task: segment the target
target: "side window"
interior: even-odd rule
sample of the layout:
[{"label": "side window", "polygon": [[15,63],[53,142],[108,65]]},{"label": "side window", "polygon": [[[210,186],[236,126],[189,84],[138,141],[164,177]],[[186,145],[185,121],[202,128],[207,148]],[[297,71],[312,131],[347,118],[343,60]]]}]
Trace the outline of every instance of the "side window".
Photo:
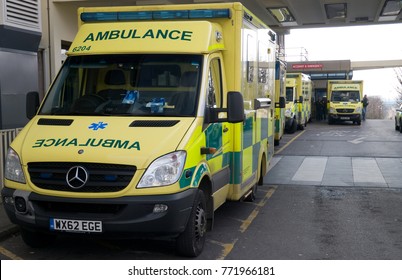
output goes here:
[{"label": "side window", "polygon": [[207,97],[207,102],[206,100],[207,107],[221,107],[222,101],[222,88],[221,69],[220,60],[218,59],[214,59],[210,62],[208,78]]}]

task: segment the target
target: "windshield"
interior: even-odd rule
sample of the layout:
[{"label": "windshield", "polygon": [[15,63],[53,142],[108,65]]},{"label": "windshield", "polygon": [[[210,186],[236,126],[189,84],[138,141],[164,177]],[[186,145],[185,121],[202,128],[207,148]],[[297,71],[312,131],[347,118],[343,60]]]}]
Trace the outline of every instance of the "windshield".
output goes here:
[{"label": "windshield", "polygon": [[118,115],[141,116],[195,116],[201,70],[202,56],[192,55],[136,55],[101,55],[69,57],[64,64],[47,97],[46,98],[39,114],[44,115]]},{"label": "windshield", "polygon": [[360,92],[358,91],[332,91],[331,97],[331,101],[335,101],[350,102],[359,102],[360,100]]}]

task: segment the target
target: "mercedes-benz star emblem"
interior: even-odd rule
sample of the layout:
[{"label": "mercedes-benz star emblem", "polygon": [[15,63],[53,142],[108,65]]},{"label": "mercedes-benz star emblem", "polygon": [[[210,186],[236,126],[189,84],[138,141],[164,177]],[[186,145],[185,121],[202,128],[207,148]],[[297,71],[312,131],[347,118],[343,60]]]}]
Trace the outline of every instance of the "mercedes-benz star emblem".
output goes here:
[{"label": "mercedes-benz star emblem", "polygon": [[86,183],[88,181],[89,175],[87,171],[84,167],[80,166],[72,166],[68,171],[66,175],[66,181],[69,186],[74,189],[79,189],[83,187]]}]

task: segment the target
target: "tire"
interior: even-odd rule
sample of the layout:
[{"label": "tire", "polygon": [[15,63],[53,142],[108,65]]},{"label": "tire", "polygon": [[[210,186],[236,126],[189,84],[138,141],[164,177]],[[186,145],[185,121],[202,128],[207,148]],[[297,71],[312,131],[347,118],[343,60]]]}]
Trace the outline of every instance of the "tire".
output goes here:
[{"label": "tire", "polygon": [[293,134],[294,133],[297,131],[297,123],[295,119],[293,119],[292,122],[289,132]]},{"label": "tire", "polygon": [[395,117],[395,129],[397,132],[400,128],[397,123],[397,119]]},{"label": "tire", "polygon": [[399,125],[399,130],[401,134],[402,132],[402,125]]},{"label": "tire", "polygon": [[204,192],[198,189],[196,196],[193,207],[186,228],[184,232],[180,234],[176,241],[176,250],[178,254],[183,256],[190,257],[195,257],[199,255],[203,250],[206,238],[207,224],[206,202]]},{"label": "tire", "polygon": [[56,238],[56,236],[40,232],[32,231],[25,229],[22,228],[20,232],[21,232],[21,236],[25,244],[33,248],[42,248],[50,245]]}]

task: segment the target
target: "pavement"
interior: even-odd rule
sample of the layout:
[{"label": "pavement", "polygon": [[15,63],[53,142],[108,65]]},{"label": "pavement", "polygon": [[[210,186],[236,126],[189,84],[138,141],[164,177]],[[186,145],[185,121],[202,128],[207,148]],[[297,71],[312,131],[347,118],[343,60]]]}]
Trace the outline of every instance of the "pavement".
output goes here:
[{"label": "pavement", "polygon": [[402,158],[364,157],[338,156],[293,156],[285,155],[283,156],[275,156],[272,160],[268,174],[264,179],[264,184],[275,185],[309,185],[327,187],[356,187],[395,188],[402,188],[400,173],[402,169]]},{"label": "pavement", "polygon": [[12,234],[17,233],[19,230],[17,226],[13,224],[12,224],[4,210],[3,202],[0,202],[0,240],[6,239],[8,237]]}]

